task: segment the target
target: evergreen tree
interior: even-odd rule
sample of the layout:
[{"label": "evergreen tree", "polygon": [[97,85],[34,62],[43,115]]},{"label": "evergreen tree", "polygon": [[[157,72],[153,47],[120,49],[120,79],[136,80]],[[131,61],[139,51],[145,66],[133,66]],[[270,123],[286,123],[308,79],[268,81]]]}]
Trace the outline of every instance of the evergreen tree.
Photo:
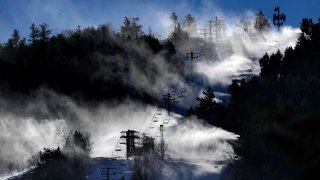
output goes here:
[{"label": "evergreen tree", "polygon": [[209,112],[213,110],[216,106],[217,103],[216,103],[214,99],[215,97],[214,93],[212,88],[208,88],[207,90],[202,92],[204,96],[202,97],[197,97],[197,101],[199,101],[199,105],[197,109],[198,111],[203,112]]},{"label": "evergreen tree", "polygon": [[303,18],[300,24],[300,27],[301,31],[307,35],[311,35],[313,23],[312,20],[313,19]]},{"label": "evergreen tree", "polygon": [[192,14],[189,14],[185,16],[183,23],[183,29],[190,34],[195,34],[197,33],[196,22],[192,16],[190,15]]},{"label": "evergreen tree", "polygon": [[178,17],[175,12],[172,12],[170,16],[171,22],[172,20],[172,25],[174,29],[174,31],[177,27],[178,23]]},{"label": "evergreen tree", "polygon": [[8,40],[6,44],[6,49],[9,50],[15,48],[17,48],[19,44],[20,38],[19,31],[15,29],[14,29],[13,33],[9,39]]},{"label": "evergreen tree", "polygon": [[186,117],[194,115],[196,115],[196,111],[195,110],[191,105],[189,109],[188,108],[185,114]]},{"label": "evergreen tree", "polygon": [[30,27],[31,33],[30,32],[29,37],[31,39],[27,40],[33,43],[38,40],[40,36],[40,32],[38,27],[33,23],[32,24]]},{"label": "evergreen tree", "polygon": [[18,30],[14,29],[12,36],[11,36],[13,47],[18,47],[20,40],[20,35]]},{"label": "evergreen tree", "polygon": [[139,24],[139,18],[132,18],[131,28],[130,26],[131,33],[133,38],[137,38],[141,36],[143,34],[142,29],[142,25]]},{"label": "evergreen tree", "polygon": [[139,37],[143,34],[142,29],[142,25],[139,24],[139,18],[132,18],[132,20],[131,20],[127,17],[125,17],[123,23],[123,25],[121,27],[121,34],[123,38],[134,38],[134,39]]},{"label": "evergreen tree", "polygon": [[51,33],[52,31],[53,30],[49,29],[49,25],[46,23],[44,23],[39,26],[40,27],[39,34],[40,40],[44,42],[48,41]]},{"label": "evergreen tree", "polygon": [[241,17],[240,24],[241,28],[246,32],[250,32],[249,31],[251,25],[251,21],[250,21],[247,19],[243,17],[242,19]]},{"label": "evergreen tree", "polygon": [[272,28],[271,27],[269,23],[267,18],[261,10],[257,13],[256,12],[256,17],[254,26],[256,30],[260,32],[268,31]]},{"label": "evergreen tree", "polygon": [[130,37],[130,32],[131,22],[129,18],[128,17],[124,17],[123,24],[121,27],[120,33],[121,32],[123,38],[127,38]]},{"label": "evergreen tree", "polygon": [[174,42],[179,42],[183,40],[185,40],[189,38],[188,33],[184,31],[181,27],[180,23],[178,23],[177,26],[171,34],[170,33],[169,39]]}]

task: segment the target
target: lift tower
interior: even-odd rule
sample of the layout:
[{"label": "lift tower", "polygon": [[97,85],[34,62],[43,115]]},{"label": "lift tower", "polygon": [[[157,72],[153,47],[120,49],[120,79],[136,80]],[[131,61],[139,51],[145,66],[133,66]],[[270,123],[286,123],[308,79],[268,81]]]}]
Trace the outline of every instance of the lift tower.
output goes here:
[{"label": "lift tower", "polygon": [[190,53],[186,53],[186,57],[188,61],[190,57],[190,59],[191,63],[195,62],[195,60],[199,58],[199,53],[198,53],[191,51]]},{"label": "lift tower", "polygon": [[165,157],[164,153],[164,149],[165,149],[164,145],[163,130],[163,125],[160,125],[160,134],[161,138],[160,143],[160,155],[161,159],[164,159],[164,155]]},{"label": "lift tower", "polygon": [[281,27],[286,20],[286,18],[285,14],[281,13],[280,12],[280,7],[278,6],[277,5],[274,9],[275,13],[273,15],[273,24],[278,27],[278,31],[280,31],[280,25]]},{"label": "lift tower", "polygon": [[135,147],[135,139],[140,139],[139,134],[139,132],[137,131],[131,130],[127,130],[129,131],[122,131],[121,133],[121,137],[119,138],[127,140],[125,141],[126,147],[126,152],[127,158],[131,157],[131,156],[135,155],[136,150]]}]

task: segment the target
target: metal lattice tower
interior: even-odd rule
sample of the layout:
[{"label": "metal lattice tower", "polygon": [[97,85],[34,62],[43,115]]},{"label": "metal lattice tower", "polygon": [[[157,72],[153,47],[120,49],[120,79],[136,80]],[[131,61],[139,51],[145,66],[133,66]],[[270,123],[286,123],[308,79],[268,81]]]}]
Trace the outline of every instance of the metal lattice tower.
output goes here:
[{"label": "metal lattice tower", "polygon": [[225,25],[224,20],[218,17],[215,17],[210,20],[209,20],[205,26],[204,31],[203,29],[204,33],[203,32],[206,41],[207,37],[207,34],[209,37],[209,42],[212,42],[214,38],[216,40],[221,39],[224,34]]},{"label": "metal lattice tower", "polygon": [[126,140],[125,145],[126,143],[126,152],[127,158],[128,158],[134,155],[135,153],[135,139],[140,139],[139,134],[139,132],[137,131],[131,130],[127,130],[129,131],[122,131],[121,133],[121,137],[119,138],[124,139]]},{"label": "metal lattice tower", "polygon": [[169,92],[165,95],[163,95],[163,100],[166,105],[167,109],[168,117],[171,115],[171,104],[174,102],[179,103],[178,102],[178,101],[176,102],[176,99],[174,94]]}]

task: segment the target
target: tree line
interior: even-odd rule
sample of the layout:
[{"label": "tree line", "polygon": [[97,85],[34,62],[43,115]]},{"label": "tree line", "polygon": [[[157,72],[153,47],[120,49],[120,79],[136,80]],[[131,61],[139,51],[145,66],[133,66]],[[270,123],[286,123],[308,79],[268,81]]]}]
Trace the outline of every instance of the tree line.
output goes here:
[{"label": "tree line", "polygon": [[235,152],[240,158],[231,163],[224,169],[222,179],[311,179],[318,176],[318,169],[320,165],[320,148],[318,144],[320,123],[320,110],[319,106],[320,94],[320,73],[319,69],[320,65],[320,18],[318,22],[314,23],[312,19],[303,19],[301,22],[301,34],[297,42],[295,47],[288,47],[283,54],[279,51],[271,55],[265,54],[260,60],[260,64],[261,70],[260,75],[238,80],[233,80],[229,88],[231,95],[229,104],[224,107],[215,100],[213,90],[209,88],[208,90],[203,92],[203,97],[197,98],[199,105],[194,108],[191,107],[186,114],[193,115],[204,118],[210,123],[240,135],[239,141],[233,145]]},{"label": "tree line", "polygon": [[148,81],[151,85],[156,77],[157,66],[150,57],[161,56],[170,66],[169,72],[182,72],[175,55],[176,49],[170,41],[161,42],[153,35],[144,33],[138,18],[131,18],[125,17],[120,31],[116,33],[111,24],[104,24],[96,28],[92,27],[82,28],[78,25],[77,29],[54,35],[49,25],[45,23],[38,25],[32,24],[30,27],[30,33],[28,39],[20,36],[19,31],[15,29],[12,35],[6,43],[0,44],[0,82],[2,94],[29,94],[31,92],[43,87],[51,89],[59,93],[67,95],[76,99],[96,100],[101,99],[135,98],[147,102],[153,99],[151,93],[143,90],[139,83],[134,83],[135,79],[131,75],[132,71],[138,72],[148,77]]}]

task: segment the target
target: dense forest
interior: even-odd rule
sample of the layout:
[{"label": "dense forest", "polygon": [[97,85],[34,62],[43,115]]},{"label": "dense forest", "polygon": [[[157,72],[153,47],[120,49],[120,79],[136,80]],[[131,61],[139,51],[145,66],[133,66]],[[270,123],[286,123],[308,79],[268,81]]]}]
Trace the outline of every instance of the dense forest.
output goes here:
[{"label": "dense forest", "polygon": [[214,100],[214,94],[211,88],[203,92],[204,97],[198,98],[199,105],[187,111],[187,115],[195,115],[205,119],[212,124],[216,125],[240,135],[240,140],[233,145],[236,153],[239,157],[234,161],[225,169],[222,177],[225,179],[310,179],[317,176],[320,165],[319,146],[318,139],[320,136],[319,130],[320,126],[320,110],[318,105],[320,97],[320,72],[318,68],[320,67],[320,23],[315,23],[310,19],[303,19],[301,22],[301,29],[302,33],[297,42],[295,48],[288,47],[283,54],[279,51],[272,55],[265,54],[260,60],[261,74],[257,76],[233,81],[229,88],[231,95],[230,102],[225,108]]},{"label": "dense forest", "polygon": [[79,27],[74,31],[68,31],[58,35],[51,36],[51,30],[48,24],[44,23],[38,26],[33,23],[30,27],[30,34],[28,40],[20,37],[18,30],[14,30],[11,38],[0,47],[0,69],[1,91],[3,95],[10,94],[26,94],[42,87],[52,89],[58,92],[72,97],[76,99],[90,100],[134,98],[147,101],[150,101],[153,92],[143,86],[144,77],[149,84],[155,83],[155,77],[159,68],[156,67],[159,61],[165,61],[170,63],[170,67],[167,71],[173,71],[179,73],[177,61],[173,61],[175,50],[170,40],[162,43],[151,34],[145,35],[142,31],[137,19],[133,20],[125,18],[120,32],[115,32],[110,24],[102,25],[97,28],[90,27],[82,29]]}]

